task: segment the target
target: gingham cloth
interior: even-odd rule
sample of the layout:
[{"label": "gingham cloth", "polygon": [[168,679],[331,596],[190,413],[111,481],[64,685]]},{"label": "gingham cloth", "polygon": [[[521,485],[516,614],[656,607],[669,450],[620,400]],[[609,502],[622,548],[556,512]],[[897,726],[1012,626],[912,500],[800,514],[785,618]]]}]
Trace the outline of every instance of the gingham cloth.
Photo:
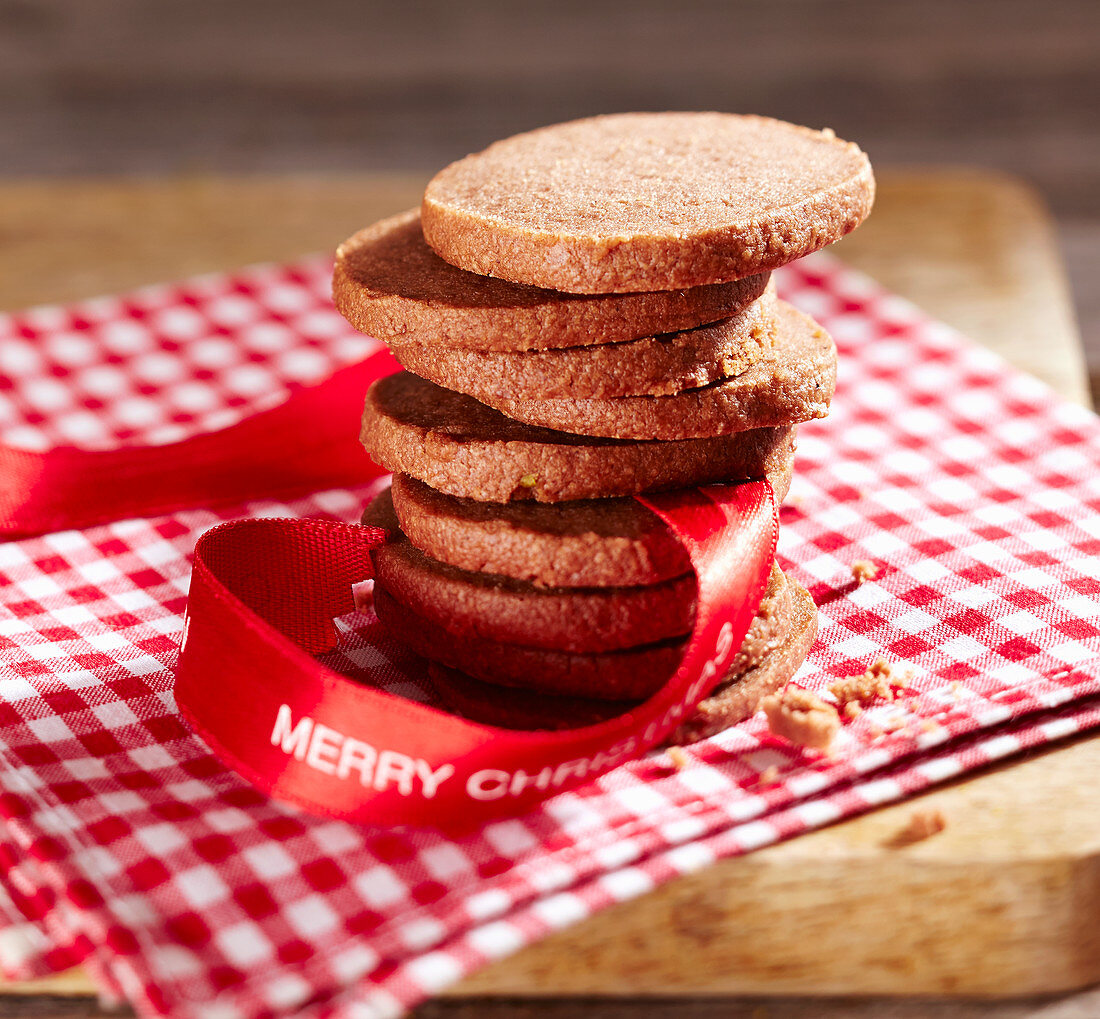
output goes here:
[{"label": "gingham cloth", "polygon": [[[179,720],[172,698],[172,673],[195,538],[208,526],[249,513],[357,519],[370,489],[327,491],[289,505],[266,502],[128,521],[0,545],[0,809],[3,813],[0,954],[9,977],[32,978],[82,961],[105,990],[128,998],[141,1013],[193,1017],[250,1017],[299,1009],[316,1016],[390,1016],[529,941],[676,876],[909,794],[994,759],[1100,724],[1100,429],[1096,419],[838,263],[820,255],[780,272],[781,293],[832,331],[840,350],[840,375],[832,415],[801,428],[795,485],[782,517],[781,563],[812,592],[821,612],[821,637],[796,681],[815,690],[882,657],[912,666],[910,689],[901,700],[870,709],[845,726],[830,757],[800,752],[770,738],[760,717],[691,748],[680,771],[659,751],[512,820],[495,822],[456,841],[422,830],[380,830],[321,820],[269,801],[223,767]],[[373,350],[330,307],[328,261],[315,258],[290,268],[265,267],[0,319],[0,440],[43,449],[57,443],[168,442],[277,402],[288,383],[311,382]],[[381,658],[400,670],[401,652],[373,639],[370,619],[346,620],[346,657],[364,667]],[[878,578],[856,586],[849,567],[862,558],[878,565]]]}]

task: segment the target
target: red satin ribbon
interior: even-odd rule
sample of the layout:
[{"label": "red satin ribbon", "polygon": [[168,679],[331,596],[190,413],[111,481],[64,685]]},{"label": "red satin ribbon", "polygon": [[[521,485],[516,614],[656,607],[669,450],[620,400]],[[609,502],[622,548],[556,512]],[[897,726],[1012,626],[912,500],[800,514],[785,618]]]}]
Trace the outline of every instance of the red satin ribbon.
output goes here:
[{"label": "red satin ribbon", "polygon": [[238,502],[261,497],[281,497],[361,483],[381,474],[357,440],[364,394],[372,381],[400,368],[388,351],[382,351],[362,362],[343,369],[318,384],[297,389],[280,405],[246,418],[231,427],[165,445],[94,450],[63,447],[37,452],[0,444],[0,535],[17,536],[52,532],[136,516],[151,516],[184,508]]},{"label": "red satin ribbon", "polygon": [[[642,501],[665,519],[687,548],[699,579],[696,622],[678,672],[661,691],[626,715],[567,732],[518,732],[485,726],[364,686],[324,666],[311,656],[335,644],[334,618],[353,609],[352,585],[371,576],[370,550],[386,538],[378,529],[310,520],[241,520],[212,529],[198,543],[177,676],[176,701],[194,728],[228,764],[275,797],[320,814],[364,822],[462,828],[489,816],[512,813],[598,775],[658,744],[715,685],[745,636],[765,587],[775,549],[777,528],[774,498],[766,481],[649,496]],[[356,439],[363,395],[371,382],[398,367],[385,351],[226,429],[158,447],[126,447],[102,452],[60,447],[41,453],[0,445],[0,535],[35,534],[195,506],[314,491],[329,486],[361,483],[379,474]]]},{"label": "red satin ribbon", "polygon": [[715,685],[745,638],[766,584],[776,547],[777,517],[771,486],[764,480],[649,496],[641,500],[664,519],[684,544],[698,576],[697,617],[680,667],[664,688],[631,712],[591,726],[562,732],[522,732],[486,726],[362,685],[327,668],[311,656],[335,645],[334,617],[353,610],[352,584],[371,577],[370,551],[386,539],[376,528],[310,520],[244,520],[221,525],[203,535],[196,548],[184,640],[177,670],[176,699],[181,711],[222,760],[269,794],[318,814],[366,823],[427,825],[445,829],[464,828],[490,817],[518,812],[538,801],[591,779],[659,743]]}]

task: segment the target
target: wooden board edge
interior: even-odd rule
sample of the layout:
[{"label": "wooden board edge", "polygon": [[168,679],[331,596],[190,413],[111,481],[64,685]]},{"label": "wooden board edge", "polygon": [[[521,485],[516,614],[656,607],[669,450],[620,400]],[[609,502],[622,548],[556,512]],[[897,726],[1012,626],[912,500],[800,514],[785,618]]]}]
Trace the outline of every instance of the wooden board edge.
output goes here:
[{"label": "wooden board edge", "polygon": [[[445,993],[452,996],[629,994],[648,995],[946,995],[1013,997],[1076,990],[1100,981],[1100,797],[1087,776],[1100,773],[1100,735],[1087,735],[1022,760],[1015,758],[919,796],[739,857],[724,859],[552,934],[480,970]],[[939,811],[949,822],[942,834],[902,848],[893,841],[916,811]],[[1066,813],[1085,790],[1096,809]],[[1006,789],[1020,791],[1012,809],[1002,809]]]}]

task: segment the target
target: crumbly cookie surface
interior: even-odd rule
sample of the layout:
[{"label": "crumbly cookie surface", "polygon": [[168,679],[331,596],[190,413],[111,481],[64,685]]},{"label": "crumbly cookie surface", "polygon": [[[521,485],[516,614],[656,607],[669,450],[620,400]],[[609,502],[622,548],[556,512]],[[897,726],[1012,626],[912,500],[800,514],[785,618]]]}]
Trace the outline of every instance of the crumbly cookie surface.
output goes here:
[{"label": "crumbly cookie surface", "polygon": [[700,388],[665,396],[635,396],[610,399],[534,399],[519,397],[485,400],[510,418],[538,426],[607,438],[672,440],[728,434],[748,429],[791,425],[827,415],[836,384],[836,348],[830,336],[808,317],[784,302],[779,302],[776,343],[742,373]]},{"label": "crumbly cookie surface", "polygon": [[690,631],[694,615],[696,580],[692,572],[656,584],[597,588],[541,587],[503,575],[460,569],[426,555],[401,533],[388,490],[378,496],[368,509],[363,521],[389,530],[394,539],[371,553],[375,568],[375,587],[381,586],[395,600],[424,619],[459,637],[472,637],[565,652],[601,652],[648,644],[684,635]]},{"label": "crumbly cookie surface", "polygon": [[415,545],[435,558],[467,570],[477,570],[509,576],[542,586],[601,587],[650,584],[682,575],[692,568],[686,551],[661,520],[634,498],[587,500],[550,504],[533,502],[487,503],[445,495],[404,474],[394,475],[391,494],[402,529]]},{"label": "crumbly cookie surface", "polygon": [[768,271],[836,241],[866,218],[874,198],[874,180],[866,154],[832,134],[762,117],[713,113],[638,113],[601,116],[540,129],[500,141],[443,169],[428,185],[420,208],[426,241],[447,261],[475,273],[577,293],[616,293],[695,287]]},{"label": "crumbly cookie surface", "polygon": [[680,726],[669,740],[675,744],[688,744],[713,735],[754,715],[765,699],[786,684],[799,668],[810,651],[818,631],[817,609],[809,593],[789,577],[788,624],[782,641],[756,664],[724,681],[697,707],[695,714]]},{"label": "crumbly cookie surface", "polygon": [[780,500],[787,491],[793,451],[793,428],[759,428],[726,436],[670,441],[630,441],[588,437],[519,423],[466,395],[452,392],[404,371],[374,382],[367,394],[360,437],[369,454],[387,470],[406,473],[447,494],[488,502],[527,500],[546,502],[611,497],[767,476]]},{"label": "crumbly cookie surface", "polygon": [[467,272],[441,259],[424,240],[417,210],[381,221],[355,234],[337,249],[332,292],[337,308],[357,330],[384,340],[483,351],[524,351],[620,342],[699,326],[733,316],[760,296],[769,280],[766,274],[706,286],[604,296],[584,296],[520,284]]},{"label": "crumbly cookie surface", "polygon": [[536,648],[451,632],[414,612],[376,585],[373,603],[379,618],[396,637],[427,659],[464,672],[487,683],[557,695],[583,697],[596,700],[643,700],[657,691],[673,673],[682,654],[682,639],[672,639],[639,647],[613,651],[582,653]]},{"label": "crumbly cookie surface", "polygon": [[[631,701],[603,696],[610,690],[622,689],[620,672],[632,666],[648,674],[652,661],[668,670],[657,681],[656,690],[675,667],[683,645],[677,645],[674,656],[665,647],[603,656],[601,662],[611,686],[603,689],[581,683],[562,686],[553,670],[554,656],[546,655],[540,661],[539,680],[515,684],[482,675],[475,679],[470,673],[483,667],[479,661],[471,671],[469,659],[456,659],[431,672],[438,692],[452,709],[482,722],[518,729],[562,729],[590,723],[627,711]],[[724,682],[674,734],[674,743],[691,743],[752,715],[763,697],[784,683],[802,662],[816,631],[816,617],[806,614],[806,592],[774,568],[765,597],[743,645],[742,651],[759,644],[766,629],[782,634],[774,648],[758,660],[738,654]],[[787,583],[794,598],[785,597],[782,590]],[[598,680],[589,676],[590,685]]]},{"label": "crumbly cookie surface", "polygon": [[606,399],[629,396],[675,394],[742,373],[766,356],[775,344],[777,330],[775,293],[771,289],[732,317],[701,327],[618,343],[603,343],[549,350],[517,352],[478,351],[399,339],[390,340],[390,348],[405,368],[444,387],[463,392],[491,405],[518,397],[527,400],[566,399]]}]

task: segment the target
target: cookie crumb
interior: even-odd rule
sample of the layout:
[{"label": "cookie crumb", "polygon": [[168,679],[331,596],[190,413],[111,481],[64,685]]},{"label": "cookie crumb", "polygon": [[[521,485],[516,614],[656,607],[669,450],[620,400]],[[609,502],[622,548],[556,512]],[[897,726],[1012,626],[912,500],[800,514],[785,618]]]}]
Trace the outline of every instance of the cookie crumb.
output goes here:
[{"label": "cookie crumb", "polygon": [[875,579],[878,575],[878,568],[874,563],[868,560],[855,560],[851,566],[851,574],[853,579],[857,585],[861,585],[866,581]]},{"label": "cookie crumb", "polygon": [[783,690],[764,699],[761,706],[766,715],[771,733],[784,739],[795,745],[820,750],[826,750],[841,727],[837,708],[807,690],[788,685]]},{"label": "cookie crumb", "polygon": [[912,677],[912,670],[908,667],[896,663],[892,664],[880,657],[873,662],[868,671],[873,675],[886,681],[893,690],[905,689]]},{"label": "cookie crumb", "polygon": [[760,775],[758,781],[760,785],[771,785],[775,783],[779,776],[779,768],[775,765],[769,765]]},{"label": "cookie crumb", "polygon": [[926,839],[945,830],[947,823],[944,814],[938,809],[924,809],[913,811],[906,826],[899,830],[886,844],[892,847],[899,847],[909,845]]},{"label": "cookie crumb", "polygon": [[845,677],[833,683],[828,690],[837,700],[839,709],[848,718],[856,717],[861,709],[867,708],[879,701],[894,701],[897,696],[897,691],[904,688],[909,677],[909,673],[901,670],[879,657],[863,674]]},{"label": "cookie crumb", "polygon": [[667,748],[667,753],[673,769],[678,772],[687,766],[690,760],[686,752],[680,746],[672,746]]}]

